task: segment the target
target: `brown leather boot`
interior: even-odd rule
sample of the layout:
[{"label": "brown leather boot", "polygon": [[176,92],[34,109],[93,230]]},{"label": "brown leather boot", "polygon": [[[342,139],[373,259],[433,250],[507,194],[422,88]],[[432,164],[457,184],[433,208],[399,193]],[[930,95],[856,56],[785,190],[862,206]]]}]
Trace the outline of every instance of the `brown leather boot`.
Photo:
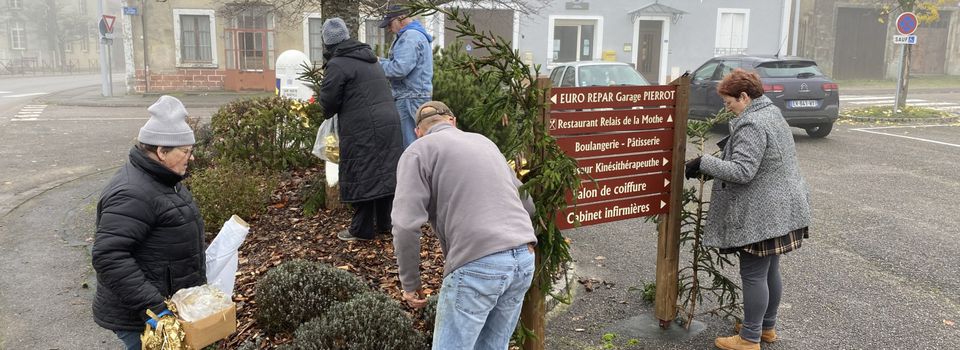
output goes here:
[{"label": "brown leather boot", "polygon": [[715,340],[715,346],[720,349],[729,350],[760,350],[761,348],[759,343],[750,342],[742,338],[738,335],[727,337],[720,337]]},{"label": "brown leather boot", "polygon": [[[772,329],[763,329],[761,335],[761,341],[767,343],[772,343],[777,341],[778,339],[775,329],[771,328]],[[742,323],[736,323],[734,329],[735,333],[739,334],[742,327]]]}]

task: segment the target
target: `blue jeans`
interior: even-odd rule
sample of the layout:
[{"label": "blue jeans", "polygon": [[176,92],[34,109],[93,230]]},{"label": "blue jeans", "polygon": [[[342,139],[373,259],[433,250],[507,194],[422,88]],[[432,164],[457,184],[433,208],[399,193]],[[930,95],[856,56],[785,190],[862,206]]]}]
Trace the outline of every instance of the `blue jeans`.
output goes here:
[{"label": "blue jeans", "polygon": [[142,332],[130,331],[114,331],[118,338],[122,341],[124,345],[126,350],[139,350],[142,348],[140,336]]},{"label": "blue jeans", "polygon": [[470,262],[460,267],[444,278],[438,301],[432,348],[436,350],[461,349],[480,349],[505,350],[516,327],[525,294],[531,285],[534,269],[534,256],[526,244],[489,255]]},{"label": "blue jeans", "polygon": [[423,104],[430,100],[427,98],[400,98],[395,101],[400,117],[401,131],[403,138],[403,145],[404,149],[417,139],[414,130],[416,127],[415,116],[417,109]]}]

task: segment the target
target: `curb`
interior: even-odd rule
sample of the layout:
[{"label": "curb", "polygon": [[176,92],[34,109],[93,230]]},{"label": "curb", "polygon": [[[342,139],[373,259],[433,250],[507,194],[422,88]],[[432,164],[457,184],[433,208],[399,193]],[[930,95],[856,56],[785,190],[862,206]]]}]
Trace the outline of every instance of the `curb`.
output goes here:
[{"label": "curb", "polygon": [[[104,107],[108,108],[131,107],[139,107],[146,108],[153,104],[155,101],[80,101],[49,100],[45,99],[39,99],[47,104],[62,106],[87,107]],[[188,108],[218,108],[230,101],[223,101],[218,103],[210,102],[196,102],[184,103],[189,105]]]},{"label": "curb", "polygon": [[845,116],[841,116],[839,120],[858,122],[866,122],[870,123],[877,122],[890,122],[912,124],[932,124],[953,123],[960,122],[960,116],[933,118],[889,118],[867,117]]}]

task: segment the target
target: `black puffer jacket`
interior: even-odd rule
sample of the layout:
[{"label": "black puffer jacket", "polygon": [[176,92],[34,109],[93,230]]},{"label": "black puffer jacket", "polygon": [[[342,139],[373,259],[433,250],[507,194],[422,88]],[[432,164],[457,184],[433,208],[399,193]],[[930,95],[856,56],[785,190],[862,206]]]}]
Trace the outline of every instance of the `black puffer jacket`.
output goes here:
[{"label": "black puffer jacket", "polygon": [[164,309],[163,301],[180,289],[206,284],[203,223],[199,210],[190,193],[180,182],[183,178],[134,148],[130,151],[129,160],[115,175],[103,191],[97,210],[97,228],[92,255],[93,265],[97,273],[97,288],[92,310],[96,323],[105,328],[112,330],[141,331],[147,318],[145,311],[148,307],[157,313]]},{"label": "black puffer jacket", "polygon": [[388,82],[370,46],[349,38],[334,47],[328,47],[329,59],[326,64],[320,99],[327,117],[338,114],[338,129],[340,140],[340,152],[339,175],[341,202],[361,202],[393,195],[396,185],[396,169],[400,155],[403,151],[399,117]]}]

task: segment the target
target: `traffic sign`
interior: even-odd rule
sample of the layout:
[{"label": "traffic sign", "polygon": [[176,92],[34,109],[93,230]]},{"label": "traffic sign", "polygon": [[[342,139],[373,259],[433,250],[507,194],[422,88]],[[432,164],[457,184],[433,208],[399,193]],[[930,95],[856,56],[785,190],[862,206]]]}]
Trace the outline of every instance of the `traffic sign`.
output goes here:
[{"label": "traffic sign", "polygon": [[587,136],[582,136],[558,138],[556,142],[564,153],[575,158],[620,154],[663,150],[670,151],[673,146],[673,129],[667,129],[658,131],[647,131],[615,133]]},{"label": "traffic sign", "polygon": [[896,21],[896,25],[898,32],[902,35],[909,35],[913,34],[919,25],[919,23],[915,14],[911,12],[904,12],[898,16]]},{"label": "traffic sign", "polygon": [[557,227],[561,229],[573,228],[578,219],[580,224],[583,226],[666,213],[669,208],[670,197],[668,193],[659,193],[661,194],[619,200],[566,208],[558,213],[556,220]]},{"label": "traffic sign", "polygon": [[109,15],[103,15],[99,23],[99,31],[101,35],[105,37],[109,37],[108,34],[113,34],[113,28],[115,21],[115,16]]},{"label": "traffic sign", "polygon": [[[671,181],[670,182],[671,173],[666,172],[651,174],[626,177],[595,181],[584,180],[576,193],[576,204],[580,206],[585,204],[663,192],[669,192]],[[573,204],[574,192],[566,192],[566,201]]]},{"label": "traffic sign", "polygon": [[638,130],[668,128],[673,128],[675,108],[663,108],[661,109],[635,109],[567,112],[550,112],[549,131],[551,135],[568,135],[603,132],[630,130]]},{"label": "traffic sign", "polygon": [[124,6],[123,9],[123,13],[126,15],[138,15],[138,8],[136,7],[130,7]]},{"label": "traffic sign", "polygon": [[549,98],[552,110],[588,109],[593,108],[620,108],[642,106],[671,106],[675,104],[676,92],[676,86],[665,85],[663,86],[613,86],[591,87],[560,87],[551,89]]},{"label": "traffic sign", "polygon": [[671,152],[657,152],[622,156],[598,158],[577,159],[578,163],[578,172],[583,180],[600,179],[653,172],[664,171],[670,171],[672,167],[671,159],[672,155]]},{"label": "traffic sign", "polygon": [[917,36],[915,35],[895,35],[893,40],[894,44],[904,44],[913,45],[917,43]]}]

